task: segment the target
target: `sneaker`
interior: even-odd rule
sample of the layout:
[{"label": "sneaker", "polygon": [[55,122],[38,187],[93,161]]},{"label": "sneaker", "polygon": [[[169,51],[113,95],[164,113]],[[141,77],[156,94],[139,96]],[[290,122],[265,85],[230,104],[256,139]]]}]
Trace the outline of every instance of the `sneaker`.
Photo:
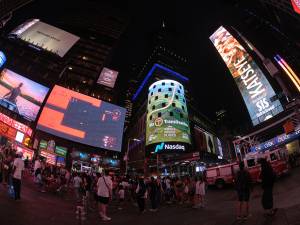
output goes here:
[{"label": "sneaker", "polygon": [[109,217],[106,217],[102,218],[102,221],[111,221],[111,218]]},{"label": "sneaker", "polygon": [[238,219],[238,221],[242,219],[242,217],[241,216],[237,216],[236,219],[237,221]]}]

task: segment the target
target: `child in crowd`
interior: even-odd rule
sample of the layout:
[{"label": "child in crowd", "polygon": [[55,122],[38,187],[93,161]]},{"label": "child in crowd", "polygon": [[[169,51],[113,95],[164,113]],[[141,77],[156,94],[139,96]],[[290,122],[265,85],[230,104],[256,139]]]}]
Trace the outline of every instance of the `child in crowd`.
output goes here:
[{"label": "child in crowd", "polygon": [[119,208],[117,209],[122,210],[123,208],[121,207],[123,207],[125,199],[125,191],[123,186],[121,185],[119,185],[118,198],[119,196]]}]

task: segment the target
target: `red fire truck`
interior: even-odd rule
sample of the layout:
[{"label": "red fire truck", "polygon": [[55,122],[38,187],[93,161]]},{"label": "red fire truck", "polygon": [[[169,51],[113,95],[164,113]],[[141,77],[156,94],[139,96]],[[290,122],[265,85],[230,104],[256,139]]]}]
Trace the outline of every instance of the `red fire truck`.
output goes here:
[{"label": "red fire truck", "polygon": [[[289,168],[287,152],[286,148],[280,148],[271,151],[267,151],[263,153],[251,153],[247,154],[243,160],[245,164],[245,166],[248,170],[251,176],[253,182],[259,182],[260,168],[259,159],[266,158],[270,163],[277,177],[279,177],[285,174],[289,173]],[[225,184],[233,184],[235,175],[239,168],[238,161],[233,163],[228,164],[207,168],[206,171],[206,177],[208,185],[214,185],[219,189],[223,188]]]}]

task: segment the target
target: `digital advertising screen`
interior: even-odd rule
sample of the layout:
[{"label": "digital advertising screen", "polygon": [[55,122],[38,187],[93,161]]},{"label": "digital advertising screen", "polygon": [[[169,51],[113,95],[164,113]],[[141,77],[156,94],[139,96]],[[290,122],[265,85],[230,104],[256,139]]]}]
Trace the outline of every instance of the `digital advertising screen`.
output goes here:
[{"label": "digital advertising screen", "polygon": [[118,71],[112,70],[108,68],[104,67],[101,73],[97,82],[99,84],[112,88],[114,88],[115,83],[118,76]]},{"label": "digital advertising screen", "polygon": [[1,67],[5,64],[6,60],[6,56],[5,55],[1,50],[0,52],[0,67]]},{"label": "digital advertising screen", "polygon": [[77,36],[58,28],[42,22],[38,19],[33,19],[27,21],[19,26],[10,33],[10,35],[14,35],[19,38],[26,42],[30,43],[32,45],[45,50],[53,53],[61,57],[63,57],[69,50],[80,38]]},{"label": "digital advertising screen", "polygon": [[161,80],[154,83],[149,87],[147,111],[146,130],[146,146],[157,144],[155,148],[155,152],[166,151],[186,151],[184,144],[191,144],[190,135],[190,130],[186,100],[184,94],[184,89],[183,85],[176,81],[172,80]]},{"label": "digital advertising screen", "polygon": [[121,151],[124,124],[126,109],[106,102],[56,85],[53,89],[41,113],[37,126],[38,129],[56,136],[64,138],[73,141],[92,146],[115,151]]},{"label": "digital advertising screen", "polygon": [[20,75],[8,69],[4,69],[1,73],[0,78],[0,105],[20,115],[26,119],[33,122],[36,118],[42,104],[49,90],[50,89],[42,85]]},{"label": "digital advertising screen", "polygon": [[241,93],[251,118],[253,125],[256,125],[266,120],[283,111],[282,105],[279,100],[271,101],[271,98],[276,95],[272,87],[262,71],[240,43],[222,26],[214,33],[210,37],[210,39],[216,48],[229,69]]},{"label": "digital advertising screen", "polygon": [[291,0],[291,3],[295,12],[299,14],[300,14],[300,0]]},{"label": "digital advertising screen", "polygon": [[41,156],[46,158],[46,163],[50,163],[48,164],[55,165],[56,163],[56,155],[52,153],[50,153],[46,151],[41,151],[40,156],[41,154]]}]

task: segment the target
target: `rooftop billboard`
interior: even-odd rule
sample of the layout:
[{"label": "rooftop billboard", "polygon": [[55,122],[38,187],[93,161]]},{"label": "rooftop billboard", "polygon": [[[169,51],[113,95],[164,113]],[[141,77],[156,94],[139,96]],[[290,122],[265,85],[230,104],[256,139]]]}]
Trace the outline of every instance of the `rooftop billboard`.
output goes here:
[{"label": "rooftop billboard", "polygon": [[112,70],[108,68],[104,67],[103,70],[102,70],[98,80],[97,83],[111,88],[114,88],[115,83],[118,76],[118,71]]},{"label": "rooftop billboard", "polygon": [[37,19],[33,19],[27,21],[19,26],[10,33],[10,36],[16,36],[24,41],[29,43],[34,46],[45,50],[53,53],[61,57],[63,57],[69,50],[80,38],[74,35],[63,30],[42,22]]},{"label": "rooftop billboard", "polygon": [[272,87],[262,71],[240,43],[223,27],[221,26],[215,33],[210,36],[210,39],[216,48],[229,69],[241,93],[251,118],[253,125],[256,125],[266,120],[283,111],[282,106],[279,100],[271,101],[271,98],[276,95]]}]

